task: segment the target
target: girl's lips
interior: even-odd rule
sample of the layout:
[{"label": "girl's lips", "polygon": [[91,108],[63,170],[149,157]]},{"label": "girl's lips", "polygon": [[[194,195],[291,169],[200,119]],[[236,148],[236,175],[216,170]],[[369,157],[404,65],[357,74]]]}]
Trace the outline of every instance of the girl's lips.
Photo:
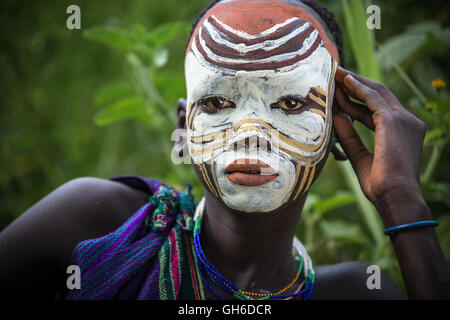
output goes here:
[{"label": "girl's lips", "polygon": [[276,174],[274,169],[264,162],[260,160],[258,160],[243,158],[245,159],[238,159],[229,164],[225,169],[226,178],[230,181],[237,184],[247,186],[257,186],[265,184],[270,182],[276,179],[278,175]]}]

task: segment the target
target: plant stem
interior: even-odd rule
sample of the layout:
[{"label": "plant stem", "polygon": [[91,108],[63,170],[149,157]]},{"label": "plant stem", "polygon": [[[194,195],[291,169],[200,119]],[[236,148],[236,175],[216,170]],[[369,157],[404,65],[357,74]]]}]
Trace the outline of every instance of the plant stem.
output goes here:
[{"label": "plant stem", "polygon": [[446,145],[447,141],[447,139],[443,139],[443,140],[438,141],[433,147],[432,153],[424,173],[422,178],[422,182],[426,184],[430,182],[431,178],[436,167],[438,163],[445,145]]},{"label": "plant stem", "polygon": [[173,121],[167,112],[164,102],[158,91],[149,77],[144,66],[142,66],[138,69],[140,80],[144,89],[145,95],[146,93],[146,98],[150,101],[154,101],[156,106],[167,121],[173,128],[174,124]]},{"label": "plant stem", "polygon": [[427,100],[423,93],[420,90],[413,82],[410,78],[397,63],[393,62],[394,69],[397,71],[400,76],[410,88],[416,95],[421,101],[423,104],[427,104]]},{"label": "plant stem", "polygon": [[306,242],[307,245],[311,247],[314,243],[313,242],[314,234],[313,236],[313,231],[314,225],[311,220],[307,220],[309,221],[305,224],[307,225],[305,238]]},{"label": "plant stem", "polygon": [[167,112],[167,109],[163,100],[158,91],[154,85],[147,71],[147,68],[135,54],[130,53],[127,57],[128,61],[132,67],[136,77],[143,90],[146,100],[153,102],[167,121],[172,128],[175,124],[176,123]]},{"label": "plant stem", "polygon": [[[411,79],[401,67],[394,60],[388,52],[386,52],[386,55],[399,75],[414,93],[421,101],[425,106],[427,104],[427,100],[425,96],[421,91],[414,83]],[[380,49],[383,49],[383,46],[381,44],[377,44]]]},{"label": "plant stem", "polygon": [[383,227],[381,220],[378,213],[371,203],[367,199],[363,193],[361,189],[358,181],[349,161],[343,162],[338,162],[338,166],[341,170],[347,183],[347,184],[354,193],[356,197],[356,203],[359,210],[358,210],[371,234],[377,248],[380,248],[383,244],[384,240]]}]

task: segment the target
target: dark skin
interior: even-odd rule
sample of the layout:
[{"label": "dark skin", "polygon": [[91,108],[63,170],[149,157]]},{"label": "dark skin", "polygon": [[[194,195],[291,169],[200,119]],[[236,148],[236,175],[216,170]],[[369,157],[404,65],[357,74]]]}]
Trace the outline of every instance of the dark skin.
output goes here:
[{"label": "dark skin", "polygon": [[128,187],[120,183],[94,178],[79,178],[62,185],[29,209],[0,233],[0,297],[13,298],[53,299],[60,290],[59,296],[64,297],[66,292],[66,269],[70,264],[70,258],[75,245],[81,241],[102,236],[113,231],[148,201],[148,194]]},{"label": "dark skin", "polygon": [[[336,98],[338,113],[334,115],[333,121],[335,132],[345,153],[352,165],[365,195],[376,207],[386,228],[422,220],[432,220],[431,213],[421,194],[419,180],[420,158],[425,131],[425,124],[406,110],[385,86],[339,67],[336,76],[337,89]],[[296,265],[290,253],[292,239],[306,196],[302,196],[296,201],[285,205],[271,213],[248,214],[231,210],[206,189],[205,217],[202,229],[202,238],[205,254],[219,270],[223,270],[223,275],[238,287],[248,291],[256,291],[263,288],[274,293],[291,281],[296,271]],[[441,299],[450,297],[450,281],[448,269],[433,227],[424,227],[396,233],[390,238],[398,258],[409,299]],[[391,280],[383,274],[381,290],[369,290],[366,285],[367,275],[366,271],[367,265],[352,263],[317,268],[316,285],[311,299],[348,298],[401,298],[402,294]],[[375,131],[375,147],[374,154],[369,153],[361,141],[348,116]],[[179,108],[179,126],[184,123],[185,109],[181,100]],[[347,95],[364,102],[359,104],[351,101]],[[336,158],[343,159],[334,146],[333,151]],[[194,164],[200,180],[201,175]]]},{"label": "dark skin", "polygon": [[[420,159],[426,129],[425,124],[405,109],[386,86],[343,69],[339,68],[335,79],[339,85],[336,96],[340,109],[375,132],[375,143],[374,154],[370,153],[362,143],[349,121],[342,115],[334,115],[334,126],[340,142],[354,169],[364,194],[376,207],[386,228],[422,220],[432,220],[432,215],[421,194],[419,181]],[[450,298],[450,276],[434,228],[430,227],[423,227],[398,232],[391,236],[391,241],[398,259],[409,298],[415,299],[432,298]],[[358,104],[350,101],[345,92],[366,104]]]},{"label": "dark skin", "polygon": [[[101,236],[114,230],[149,200],[147,194],[116,182],[95,178],[81,178],[69,182],[57,189],[33,206],[0,233],[0,295],[10,298],[23,297],[44,298],[64,297],[67,292],[65,288],[66,272],[73,249],[80,241]],[[351,162],[365,195],[376,207],[386,227],[433,218],[420,192],[419,183],[420,156],[425,129],[424,124],[404,109],[386,87],[340,68],[336,75],[337,88],[336,101],[342,111],[375,130],[375,151],[373,155],[365,149],[348,119],[340,114],[334,115],[334,129],[345,152]],[[306,195],[274,212],[250,215],[231,210],[205,190],[206,209],[202,234],[202,241],[206,255],[228,279],[244,290],[254,290],[262,288],[273,291],[279,290],[293,279],[297,267],[290,254],[291,244]],[[449,274],[434,229],[429,226],[397,233],[391,238],[402,272],[409,299],[450,298]],[[400,299],[405,297],[400,290],[386,275],[382,274],[380,290],[369,290],[366,285],[368,276],[365,263],[347,262],[335,265],[316,267],[316,283],[311,299]],[[185,105],[179,104],[179,127],[185,127]],[[360,105],[349,101],[347,94],[365,103]]]}]

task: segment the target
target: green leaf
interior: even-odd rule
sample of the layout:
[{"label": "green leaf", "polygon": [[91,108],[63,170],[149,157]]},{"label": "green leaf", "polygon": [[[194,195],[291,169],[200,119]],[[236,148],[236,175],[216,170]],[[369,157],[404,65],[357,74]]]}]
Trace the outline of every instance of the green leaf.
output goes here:
[{"label": "green leaf", "polygon": [[424,184],[423,186],[423,190],[424,196],[427,201],[431,201],[444,203],[449,209],[450,207],[450,183],[430,183],[428,184]]},{"label": "green leaf", "polygon": [[182,73],[178,72],[168,71],[163,71],[161,70],[156,73],[154,77],[154,82],[155,86],[160,93],[162,97],[165,97],[165,99],[168,103],[169,109],[173,111],[175,107],[177,100],[181,97],[186,97],[186,90],[185,79]]},{"label": "green leaf", "polygon": [[441,128],[437,127],[427,131],[427,132],[424,139],[424,145],[426,146],[431,144],[435,142],[435,140],[441,138],[444,132]]},{"label": "green leaf", "polygon": [[426,34],[426,33],[430,34],[434,34],[441,31],[441,27],[438,21],[424,21],[422,22],[421,22],[410,25],[407,26],[407,30],[406,32],[413,34]]},{"label": "green leaf", "polygon": [[426,109],[425,105],[422,105],[418,98],[414,97],[410,99],[410,102],[408,108],[412,113],[420,119],[424,121],[428,126],[432,127],[436,125],[436,121],[430,111]]},{"label": "green leaf", "polygon": [[190,25],[184,22],[173,22],[169,23],[163,24],[155,28],[149,33],[148,42],[152,47],[160,47],[164,46],[167,42],[177,36],[182,35],[186,33],[190,30]]},{"label": "green leaf", "polygon": [[359,183],[357,178],[351,165],[348,161],[343,162],[338,162],[338,166],[342,172],[347,184],[351,190],[355,194],[356,200],[356,205],[359,210],[359,212],[377,247],[380,247],[383,243],[384,239],[383,230],[383,225],[379,214],[373,205],[365,196],[362,191]]},{"label": "green leaf", "polygon": [[406,59],[419,50],[426,42],[429,37],[425,34],[419,34],[403,33],[390,38],[382,44],[382,48],[377,54],[378,60],[382,62],[382,66],[385,71],[390,71],[395,63],[400,64]]},{"label": "green leaf", "polygon": [[127,51],[132,50],[134,43],[127,30],[116,28],[109,28],[101,26],[96,26],[85,30],[83,34],[86,39],[97,41],[103,43],[120,50]]},{"label": "green leaf", "polygon": [[366,21],[367,18],[363,1],[359,0],[342,0],[342,4],[346,27],[346,33],[349,37],[350,43],[359,73],[375,81],[382,82],[382,78],[381,69],[374,50],[374,38],[373,31],[367,28]]},{"label": "green leaf", "polygon": [[139,24],[134,24],[129,30],[128,34],[129,34],[130,39],[131,39],[136,42],[144,43],[148,41],[151,37],[151,34],[143,25]]},{"label": "green leaf", "polygon": [[115,103],[110,106],[99,111],[94,117],[94,122],[100,126],[104,126],[128,119],[138,119],[145,120],[150,116],[147,111],[148,109],[144,103],[141,97],[133,97],[125,98]]},{"label": "green leaf", "polygon": [[341,220],[322,220],[319,224],[321,231],[326,238],[339,240],[354,243],[363,243],[367,240],[360,226],[356,224],[345,222]]},{"label": "green leaf", "polygon": [[450,46],[450,28],[446,28],[446,29],[441,30],[441,32],[438,32],[434,33],[434,37],[439,41],[447,46]]},{"label": "green leaf", "polygon": [[330,198],[326,199],[327,200],[317,201],[314,205],[314,209],[319,212],[322,213],[332,210],[345,205],[354,203],[356,201],[355,197],[352,193],[344,191],[338,191],[335,195]]},{"label": "green leaf", "polygon": [[437,98],[434,98],[430,99],[431,104],[432,103],[435,103],[437,107],[437,109],[436,111],[441,115],[445,114],[450,112],[450,101],[446,99],[445,100],[441,94],[441,97]]},{"label": "green leaf", "polygon": [[96,92],[94,99],[94,103],[99,106],[104,104],[111,103],[124,98],[134,95],[136,90],[134,88],[129,82],[121,81],[110,83],[104,86]]},{"label": "green leaf", "polygon": [[442,248],[442,251],[447,261],[447,263],[450,263],[450,215],[449,213],[445,213],[445,214],[437,218],[439,225],[437,229],[436,227],[436,232],[439,239],[440,244]]},{"label": "green leaf", "polygon": [[305,201],[305,203],[302,211],[303,213],[307,213],[310,212],[314,205],[319,201],[319,197],[318,195],[313,193],[309,193]]},{"label": "green leaf", "polygon": [[449,112],[445,114],[442,121],[445,126],[447,130],[447,134],[449,133],[448,131],[450,128],[450,112]]},{"label": "green leaf", "polygon": [[101,26],[93,27],[84,32],[85,38],[103,43],[120,50],[137,54],[147,62],[153,60],[156,66],[160,67],[166,64],[168,56],[168,50],[162,47],[166,43],[173,38],[186,30],[185,24],[177,22],[165,24],[157,27],[152,31],[148,31],[143,25],[136,24],[127,29],[119,28],[113,28]]}]

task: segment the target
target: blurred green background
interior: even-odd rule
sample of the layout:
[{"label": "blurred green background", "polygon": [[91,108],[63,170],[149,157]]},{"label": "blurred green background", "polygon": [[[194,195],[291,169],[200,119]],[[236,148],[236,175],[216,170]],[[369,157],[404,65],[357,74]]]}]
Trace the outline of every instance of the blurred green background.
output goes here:
[{"label": "blurred green background", "polygon": [[[110,177],[123,174],[135,174],[159,179],[184,191],[188,182],[193,183],[196,201],[201,198],[203,190],[190,165],[174,165],[170,159],[172,146],[171,135],[176,123],[176,100],[185,96],[183,62],[188,34],[195,17],[208,1],[204,0],[168,0],[128,1],[124,0],[70,1],[53,0],[32,2],[9,0],[1,2],[0,19],[0,165],[0,230],[44,196],[68,180],[81,176]],[[394,1],[330,0],[320,2],[335,14],[344,34],[346,53],[346,67],[386,84],[408,109],[427,123],[428,128],[422,160],[422,185],[424,196],[440,224],[437,230],[446,259],[450,262],[450,173],[447,167],[449,156],[450,99],[448,88],[450,32],[449,21],[450,3],[446,1]],[[348,162],[337,164],[331,154],[324,170],[312,188],[298,230],[298,235],[310,252],[315,264],[328,264],[349,260],[357,260],[380,265],[397,283],[402,284],[398,266],[378,215],[362,195]],[[67,30],[66,25],[66,7],[76,3],[81,9],[81,30]],[[381,8],[381,29],[371,31],[366,26],[366,9],[372,3]],[[374,137],[359,125],[358,129],[369,148]]]}]

